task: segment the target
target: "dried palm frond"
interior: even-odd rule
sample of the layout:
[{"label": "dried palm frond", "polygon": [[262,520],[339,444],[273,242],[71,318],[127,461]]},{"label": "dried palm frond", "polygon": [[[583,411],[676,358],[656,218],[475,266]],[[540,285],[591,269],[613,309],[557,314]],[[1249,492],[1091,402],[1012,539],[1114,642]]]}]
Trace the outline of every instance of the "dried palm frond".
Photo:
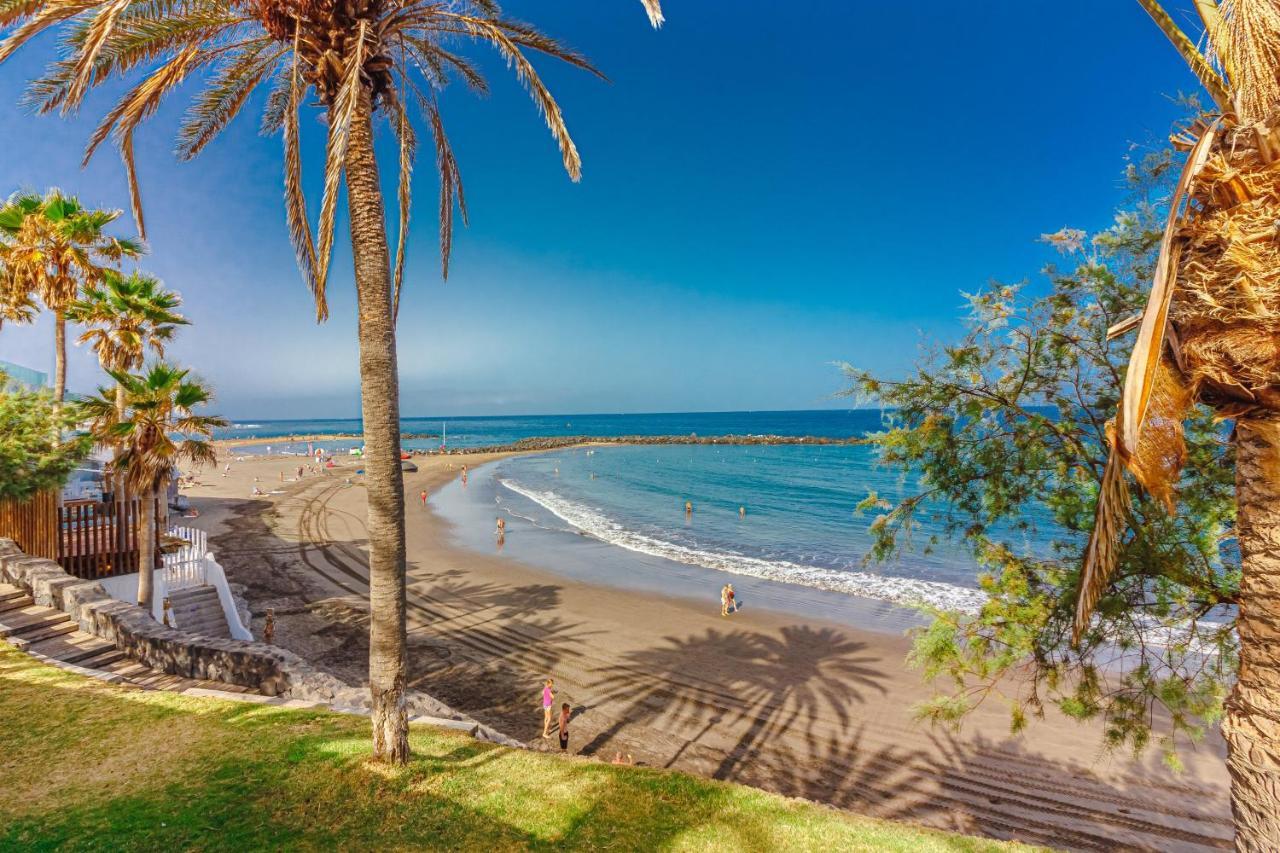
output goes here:
[{"label": "dried palm frond", "polygon": [[1118,447],[1123,455],[1138,447],[1156,372],[1162,359],[1169,308],[1175,288],[1177,263],[1182,244],[1175,238],[1192,185],[1208,157],[1216,132],[1217,124],[1205,127],[1187,159],[1172,198],[1160,247],[1151,293],[1144,311],[1138,336],[1131,354],[1123,391],[1121,424],[1123,428],[1118,435]]},{"label": "dried palm frond", "polygon": [[1230,62],[1229,36],[1225,28],[1220,8],[1215,0],[1194,0],[1194,4],[1204,26],[1207,44],[1206,57],[1211,61],[1215,60],[1224,73],[1225,81],[1229,86],[1233,81],[1233,73]]},{"label": "dried palm frond", "polygon": [[1241,124],[1251,124],[1271,117],[1280,103],[1280,81],[1276,73],[1280,65],[1280,10],[1272,0],[1231,0],[1222,6],[1233,75],[1232,86],[1235,111]]},{"label": "dried palm frond", "polygon": [[1123,476],[1124,465],[1117,447],[1115,431],[1109,423],[1108,435],[1111,445],[1098,496],[1093,530],[1086,549],[1073,628],[1073,642],[1078,643],[1088,625],[1093,609],[1100,598],[1118,562],[1119,541],[1131,500]]}]

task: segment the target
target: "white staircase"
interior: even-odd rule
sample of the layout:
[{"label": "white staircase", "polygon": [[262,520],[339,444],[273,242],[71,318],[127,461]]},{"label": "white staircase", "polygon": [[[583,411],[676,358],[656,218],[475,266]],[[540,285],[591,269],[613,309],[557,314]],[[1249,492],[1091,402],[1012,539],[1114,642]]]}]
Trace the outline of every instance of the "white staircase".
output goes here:
[{"label": "white staircase", "polygon": [[217,590],[211,586],[197,586],[171,591],[169,597],[171,626],[185,632],[215,638],[231,638],[231,632]]}]

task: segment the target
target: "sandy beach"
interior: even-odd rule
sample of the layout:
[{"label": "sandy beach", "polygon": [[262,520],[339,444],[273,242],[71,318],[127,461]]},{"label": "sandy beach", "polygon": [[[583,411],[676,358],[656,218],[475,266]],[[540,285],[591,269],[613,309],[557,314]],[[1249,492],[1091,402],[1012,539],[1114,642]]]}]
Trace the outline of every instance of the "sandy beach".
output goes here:
[{"label": "sandy beach", "polygon": [[[536,747],[550,749],[556,741],[541,739],[540,680],[554,677],[558,698],[575,708],[571,751],[608,760],[619,752],[652,767],[673,767],[884,817],[1074,849],[1192,850],[1230,847],[1231,827],[1224,745],[1216,731],[1185,755],[1186,772],[1174,776],[1152,750],[1141,759],[1102,753],[1100,727],[1067,720],[1051,710],[1019,737],[1010,737],[1008,709],[996,701],[974,713],[958,734],[914,723],[908,708],[930,692],[903,663],[910,642],[904,637],[755,607],[726,619],[719,615],[716,583],[709,582],[705,602],[599,586],[451,545],[446,524],[417,498],[494,456],[415,457],[420,470],[405,477],[409,565],[409,620],[412,684]],[[211,547],[232,582],[244,585],[259,635],[267,607],[276,612],[276,641],[353,683],[362,683],[367,662],[367,594],[363,491],[354,458],[329,471],[295,477],[301,458],[252,456],[198,476],[199,484],[184,490],[199,516],[183,521],[209,531]],[[271,495],[253,498],[254,482]]]}]

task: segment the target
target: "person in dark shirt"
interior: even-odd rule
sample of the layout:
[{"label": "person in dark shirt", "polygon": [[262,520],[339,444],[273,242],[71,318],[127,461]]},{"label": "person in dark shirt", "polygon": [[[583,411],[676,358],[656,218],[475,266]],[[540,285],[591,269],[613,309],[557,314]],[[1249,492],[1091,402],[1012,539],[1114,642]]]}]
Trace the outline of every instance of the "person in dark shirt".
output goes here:
[{"label": "person in dark shirt", "polygon": [[561,709],[559,720],[559,737],[560,747],[562,751],[567,751],[569,736],[569,722],[571,714],[571,709],[569,703],[563,703]]}]

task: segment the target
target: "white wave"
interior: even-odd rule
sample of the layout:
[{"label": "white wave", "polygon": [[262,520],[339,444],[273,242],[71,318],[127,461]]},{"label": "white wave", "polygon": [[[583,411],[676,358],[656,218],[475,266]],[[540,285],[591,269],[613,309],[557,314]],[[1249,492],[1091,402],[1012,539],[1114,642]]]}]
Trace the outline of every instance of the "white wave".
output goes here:
[{"label": "white wave", "polygon": [[785,561],[772,561],[734,553],[703,550],[667,541],[628,529],[593,508],[570,501],[552,492],[535,490],[506,479],[498,479],[502,486],[535,502],[573,527],[610,544],[640,553],[735,574],[806,586],[905,605],[922,605],[975,614],[987,599],[981,591],[945,583],[851,571],[839,571]]},{"label": "white wave", "polygon": [[255,429],[262,428],[263,424],[247,423],[233,423],[231,428],[240,429]]}]

